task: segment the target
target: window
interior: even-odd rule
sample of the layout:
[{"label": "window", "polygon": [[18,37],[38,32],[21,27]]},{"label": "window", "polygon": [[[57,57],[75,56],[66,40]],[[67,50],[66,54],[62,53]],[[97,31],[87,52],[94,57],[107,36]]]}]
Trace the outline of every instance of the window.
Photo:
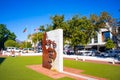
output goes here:
[{"label": "window", "polygon": [[104,32],[102,32],[102,41],[105,42],[106,42],[109,37],[110,39],[110,32],[108,31]]},{"label": "window", "polygon": [[98,43],[98,36],[96,34],[94,37],[94,43]]}]

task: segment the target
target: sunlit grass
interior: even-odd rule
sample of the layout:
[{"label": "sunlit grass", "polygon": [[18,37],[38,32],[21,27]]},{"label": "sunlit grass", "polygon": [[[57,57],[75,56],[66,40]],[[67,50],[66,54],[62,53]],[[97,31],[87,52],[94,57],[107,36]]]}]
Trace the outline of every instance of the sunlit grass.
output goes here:
[{"label": "sunlit grass", "polygon": [[85,71],[81,73],[95,76],[108,79],[109,80],[120,80],[120,66],[117,66],[105,64],[100,64],[88,62],[83,62],[72,60],[64,60],[64,66],[65,66],[78,69],[83,70]]},{"label": "sunlit grass", "polygon": [[[5,58],[3,62],[1,62],[0,69],[0,80],[53,80],[53,79],[47,76],[36,72],[26,67],[26,65],[30,65],[41,64],[41,60],[42,61],[40,56],[33,56],[29,57],[9,57]],[[70,78],[64,77],[66,78],[62,78],[58,80],[64,80],[68,79],[66,80],[71,80]]]},{"label": "sunlit grass", "polygon": [[[38,65],[42,63],[42,58],[39,56],[33,56],[25,57],[21,56],[23,57],[0,57],[0,80],[55,80],[45,75],[36,72],[26,67],[26,65],[36,65],[36,64]],[[81,62],[73,60],[64,60],[64,66],[78,69],[83,70],[84,70],[83,74],[86,74],[99,77],[105,78],[109,80],[120,80],[120,66],[114,66],[105,64],[101,64],[86,62]],[[60,80],[72,80],[71,78],[65,77],[63,78],[57,79]]]}]

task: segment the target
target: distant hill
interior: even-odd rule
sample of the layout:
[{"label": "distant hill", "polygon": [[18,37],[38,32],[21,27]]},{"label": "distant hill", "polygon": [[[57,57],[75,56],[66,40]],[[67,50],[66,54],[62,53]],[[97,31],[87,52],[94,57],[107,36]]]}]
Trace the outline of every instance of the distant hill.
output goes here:
[{"label": "distant hill", "polygon": [[18,39],[16,39],[16,42],[20,43],[24,42]]}]

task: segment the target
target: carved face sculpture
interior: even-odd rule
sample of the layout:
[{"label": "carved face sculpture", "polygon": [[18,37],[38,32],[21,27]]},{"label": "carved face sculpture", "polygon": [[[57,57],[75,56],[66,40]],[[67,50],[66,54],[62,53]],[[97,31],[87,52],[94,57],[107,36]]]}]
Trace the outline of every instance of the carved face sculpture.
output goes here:
[{"label": "carved face sculpture", "polygon": [[54,41],[48,40],[47,39],[47,35],[45,31],[43,38],[42,43],[43,57],[42,55],[42,66],[46,68],[51,69],[52,68],[52,64],[56,58],[56,54],[57,54],[55,50],[56,46],[56,43]]}]

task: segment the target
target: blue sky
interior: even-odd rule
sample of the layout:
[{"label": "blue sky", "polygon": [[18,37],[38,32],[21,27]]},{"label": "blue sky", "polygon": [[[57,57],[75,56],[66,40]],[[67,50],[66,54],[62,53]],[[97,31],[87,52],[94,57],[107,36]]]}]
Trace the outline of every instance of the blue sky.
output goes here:
[{"label": "blue sky", "polygon": [[[40,26],[40,25],[44,25],[51,24],[50,16],[55,16],[53,15],[57,14],[61,15],[64,14],[66,20],[71,18],[72,16],[76,14],[80,14],[81,16],[85,16],[89,17],[89,15],[94,13],[95,14],[99,15],[101,11],[106,11],[115,18],[120,18],[120,12],[118,11],[120,8],[120,0],[0,0],[0,24],[5,24],[10,31],[15,33],[17,37],[17,39],[21,40],[25,40],[27,39],[27,35],[31,33],[34,33],[34,29]],[[26,26],[27,28],[27,29],[26,33],[23,33],[23,31]]]}]

